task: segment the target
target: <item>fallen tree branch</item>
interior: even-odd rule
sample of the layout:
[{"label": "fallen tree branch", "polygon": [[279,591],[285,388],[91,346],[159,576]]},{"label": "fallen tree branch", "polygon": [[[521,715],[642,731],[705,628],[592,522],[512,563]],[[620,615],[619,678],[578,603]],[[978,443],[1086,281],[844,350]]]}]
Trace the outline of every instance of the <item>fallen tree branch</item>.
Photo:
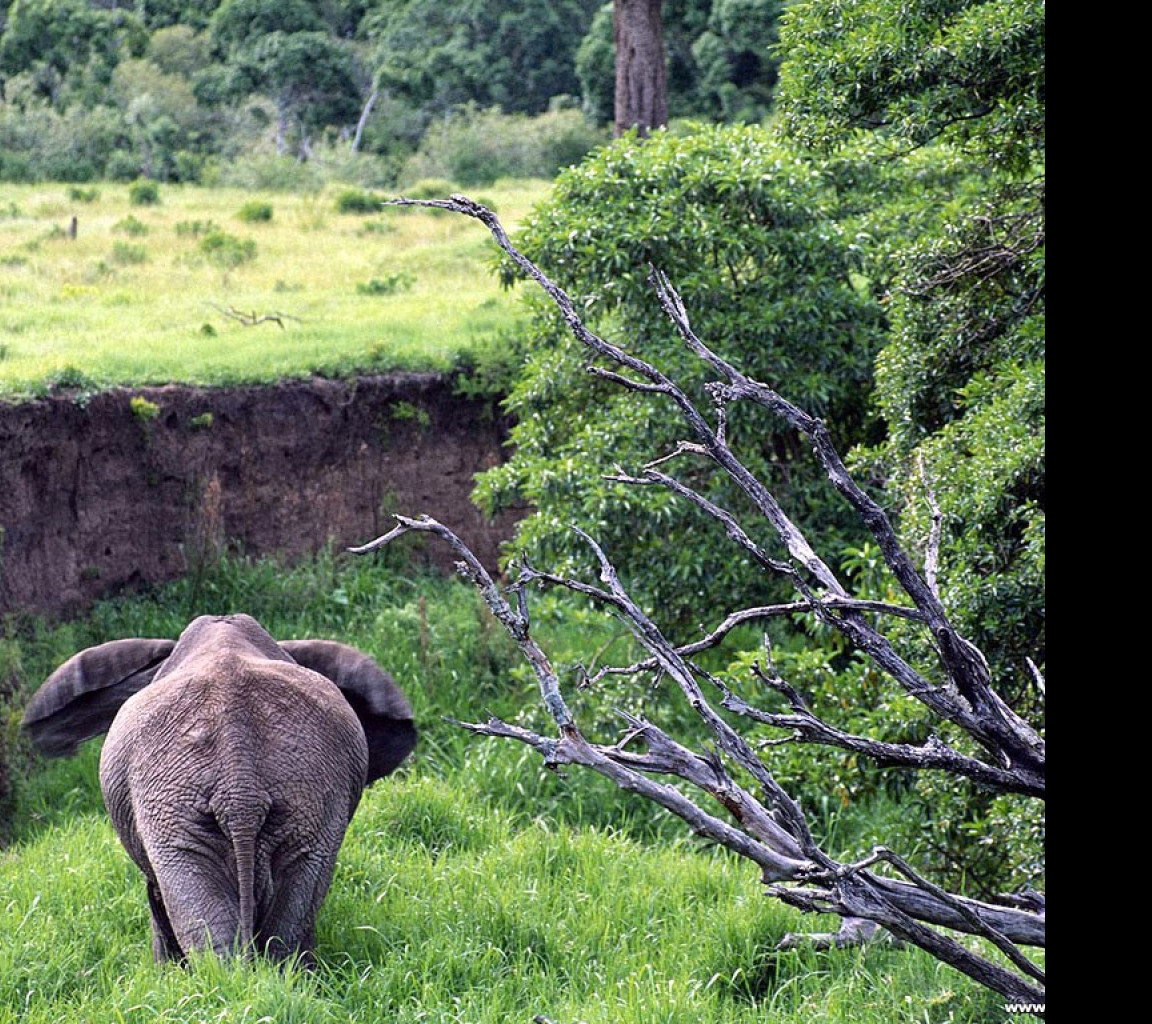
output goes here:
[{"label": "fallen tree branch", "polygon": [[[1044,944],[1044,914],[1021,908],[982,903],[948,894],[942,899],[931,886],[876,877],[860,864],[845,865],[834,859],[815,842],[803,813],[742,738],[712,711],[692,676],[671,645],[623,591],[614,568],[591,538],[586,537],[601,563],[601,578],[607,589],[574,586],[582,592],[593,590],[618,610],[668,674],[674,678],[718,739],[718,750],[751,774],[767,796],[767,806],[732,778],[720,756],[691,752],[649,722],[626,715],[629,730],[620,742],[608,746],[590,743],[580,731],[561,693],[558,676],[530,633],[524,586],[543,577],[540,573],[522,570],[512,588],[518,608],[514,609],[478,560],[454,532],[430,517],[396,517],[398,526],[376,540],[350,551],[366,554],[411,531],[432,533],[444,539],[461,558],[460,571],[478,585],[487,604],[525,655],[538,679],[544,704],[559,727],[560,735],[552,738],[492,717],[485,723],[457,723],[475,734],[516,740],[538,750],[549,769],[568,764],[584,765],[613,780],[621,788],[645,796],[683,819],[695,834],[712,839],[758,865],[769,892],[792,906],[876,922],[903,940],[926,949],[1012,1000],[1042,1003],[1043,990],[928,926],[934,925],[972,934],[999,934],[1012,943]],[[735,827],[708,813],[676,789],[645,777],[647,773],[676,776],[707,793],[734,816]],[[647,751],[636,754],[625,748],[642,739]]]},{"label": "fallen tree branch", "polygon": [[[731,541],[765,571],[786,577],[798,592],[799,601],[734,613],[698,645],[674,645],[628,594],[608,556],[593,538],[577,529],[600,565],[598,586],[520,565],[508,600],[459,537],[433,519],[397,517],[398,527],[358,551],[374,550],[410,529],[431,532],[447,541],[533,669],[559,735],[551,738],[496,719],[464,726],[478,734],[513,739],[539,750],[547,765],[583,764],[682,817],[689,827],[757,864],[768,893],[797,908],[840,915],[845,939],[880,929],[939,958],[1015,1003],[1044,1004],[1043,973],[1019,948],[1044,945],[1045,917],[1043,897],[1019,896],[996,904],[950,893],[921,876],[906,861],[882,847],[858,862],[842,863],[818,843],[800,806],[774,776],[770,766],[720,710],[790,732],[788,738],[848,749],[900,767],[940,769],[1001,791],[1044,796],[1044,740],[995,693],[985,657],[951,625],[937,590],[935,566],[940,536],[934,527],[921,576],[883,509],[851,478],[823,423],[786,401],[770,387],[743,374],[694,336],[682,301],[663,274],[651,273],[658,298],[690,350],[718,374],[707,387],[717,405],[719,428],[714,428],[678,384],[653,366],[598,337],[583,324],[569,296],[512,246],[494,213],[460,195],[447,200],[394,202],[453,210],[481,220],[516,265],[551,297],[577,339],[613,369],[591,368],[598,376],[624,387],[669,398],[682,415],[691,437],[634,476],[618,469],[615,479],[633,485],[658,485],[693,503],[720,524]],[[799,692],[769,669],[757,667],[755,674],[788,702],[784,713],[753,708],[689,659],[757,612],[762,616],[807,614],[838,632],[908,694],[973,738],[987,758],[966,755],[935,738],[921,744],[880,743],[839,730],[808,707]],[[575,721],[550,662],[531,636],[526,589],[531,582],[566,587],[610,608],[649,653],[647,658],[623,669],[603,668],[593,679],[615,672],[655,671],[670,680],[707,728],[712,746],[694,752],[649,721],[626,714],[624,734],[612,745],[588,741]],[[869,530],[911,605],[870,606],[855,600],[771,494],[728,447],[724,430],[726,404],[743,400],[762,406],[807,437],[831,481]],[[732,478],[780,538],[788,560],[771,558],[731,513],[658,468],[680,455],[703,456]],[[920,671],[898,653],[887,635],[872,620],[895,614],[926,626],[939,662],[932,671]],[[676,777],[723,806],[735,823],[711,815],[681,791],[649,776]],[[966,943],[963,936],[974,936],[995,947],[992,957]],[[892,878],[876,872],[886,864],[902,877]],[[719,708],[713,707],[705,691],[721,693]]]},{"label": "fallen tree branch", "polygon": [[240,311],[230,306],[226,308],[218,306],[214,303],[208,303],[225,317],[238,321],[245,326],[254,326],[268,322],[276,323],[282,330],[286,329],[283,321],[288,320],[301,322],[300,318],[278,311],[263,314],[259,314],[255,311]]}]

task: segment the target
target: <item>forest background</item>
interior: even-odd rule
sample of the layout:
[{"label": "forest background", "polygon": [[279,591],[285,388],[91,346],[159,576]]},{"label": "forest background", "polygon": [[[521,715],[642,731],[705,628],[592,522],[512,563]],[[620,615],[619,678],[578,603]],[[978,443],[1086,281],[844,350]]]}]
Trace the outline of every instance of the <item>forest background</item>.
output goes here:
[{"label": "forest background", "polygon": [[[449,123],[462,128],[480,118],[483,134],[526,134],[522,117],[542,118],[535,131],[550,135],[552,152],[516,167],[449,166],[452,177],[465,183],[502,174],[553,174],[603,137],[593,126],[611,118],[613,89],[612,5],[588,0],[498,2],[406,0],[383,3],[298,0],[200,0],[194,3],[67,0],[15,0],[0,7],[0,180],[129,180],[141,174],[159,180],[227,184],[282,184],[287,170],[251,166],[265,152],[339,162],[343,171],[377,183],[394,180],[423,143],[434,154]],[[769,110],[778,60],[768,52],[783,4],[776,0],[665,3],[664,30],[671,116],[757,120]],[[347,160],[349,152],[374,159]],[[490,121],[497,108],[507,119]]]}]

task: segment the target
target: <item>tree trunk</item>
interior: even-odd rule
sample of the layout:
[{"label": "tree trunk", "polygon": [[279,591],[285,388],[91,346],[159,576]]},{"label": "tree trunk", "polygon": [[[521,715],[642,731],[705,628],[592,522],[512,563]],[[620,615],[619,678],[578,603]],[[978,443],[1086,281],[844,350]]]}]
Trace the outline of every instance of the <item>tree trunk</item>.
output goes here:
[{"label": "tree trunk", "polygon": [[356,127],[354,136],[352,140],[351,149],[354,153],[358,151],[367,122],[373,108],[379,96],[378,90],[373,88],[364,105]]},{"label": "tree trunk", "polygon": [[287,136],[289,116],[289,103],[286,97],[282,94],[277,97],[277,122],[275,143],[277,156],[283,156],[287,148]]},{"label": "tree trunk", "polygon": [[647,135],[651,129],[666,125],[668,120],[667,87],[662,27],[661,0],[614,0],[615,66],[615,133],[617,137],[635,127],[641,136]]}]

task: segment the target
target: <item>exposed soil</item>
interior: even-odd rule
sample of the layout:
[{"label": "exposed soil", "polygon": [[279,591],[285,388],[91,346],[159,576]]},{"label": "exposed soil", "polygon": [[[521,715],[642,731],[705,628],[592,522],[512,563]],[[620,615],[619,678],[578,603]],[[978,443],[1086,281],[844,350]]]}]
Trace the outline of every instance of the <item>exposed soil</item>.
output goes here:
[{"label": "exposed soil", "polygon": [[[474,474],[501,461],[507,425],[492,415],[490,404],[454,396],[450,380],[435,374],[398,374],[351,380],[288,381],[272,386],[216,388],[165,387],[116,390],[94,396],[85,404],[63,395],[0,408],[0,612],[20,611],[57,617],[80,612],[96,598],[177,577],[227,544],[253,555],[274,554],[290,561],[314,552],[330,542],[340,546],[368,541],[389,528],[388,512],[429,513],[457,531],[487,565],[495,564],[499,543],[511,534],[515,513],[487,523],[469,499]],[[413,556],[450,565],[447,549],[431,543]]]}]

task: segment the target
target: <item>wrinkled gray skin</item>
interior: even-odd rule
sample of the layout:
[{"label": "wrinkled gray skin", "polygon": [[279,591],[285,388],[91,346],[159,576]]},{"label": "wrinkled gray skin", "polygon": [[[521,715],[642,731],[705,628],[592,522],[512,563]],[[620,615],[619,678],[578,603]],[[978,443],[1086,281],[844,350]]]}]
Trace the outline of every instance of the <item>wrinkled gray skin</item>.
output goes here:
[{"label": "wrinkled gray skin", "polygon": [[50,757],[73,753],[80,741],[108,730],[100,764],[101,787],[114,826],[129,855],[146,877],[156,961],[181,960],[193,949],[212,949],[223,956],[255,948],[278,960],[297,954],[311,963],[316,915],[331,880],[339,847],[365,784],[390,773],[414,747],[416,734],[409,705],[395,684],[369,657],[347,646],[325,641],[277,642],[250,616],[196,618],[177,641],[140,639],[116,641],[80,652],[53,673],[30,702],[23,724],[37,746]]}]

